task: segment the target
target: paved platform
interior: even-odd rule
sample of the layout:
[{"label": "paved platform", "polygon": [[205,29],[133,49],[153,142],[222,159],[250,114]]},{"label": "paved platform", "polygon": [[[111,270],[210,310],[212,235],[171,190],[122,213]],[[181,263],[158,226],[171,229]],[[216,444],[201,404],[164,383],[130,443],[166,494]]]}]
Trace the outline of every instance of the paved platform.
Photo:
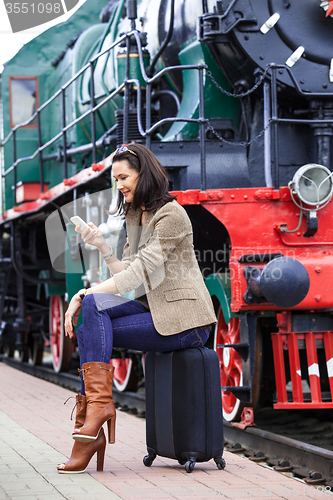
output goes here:
[{"label": "paved platform", "polygon": [[104,472],[96,472],[96,457],[92,459],[86,473],[70,475],[58,474],[56,464],[65,460],[70,454],[73,442],[71,438],[73,423],[70,419],[74,398],[64,405],[64,401],[75,393],[31,376],[0,363],[0,500],[77,500],[156,499],[171,498],[180,500],[193,498],[262,499],[321,499],[330,497],[329,493],[308,486],[302,482],[228,452],[224,454],[227,465],[225,471],[218,470],[213,461],[197,465],[192,473],[188,474],[176,461],[157,457],[150,468],[143,466],[142,459],[145,453],[145,420],[120,411],[117,411],[116,443],[107,447]]}]

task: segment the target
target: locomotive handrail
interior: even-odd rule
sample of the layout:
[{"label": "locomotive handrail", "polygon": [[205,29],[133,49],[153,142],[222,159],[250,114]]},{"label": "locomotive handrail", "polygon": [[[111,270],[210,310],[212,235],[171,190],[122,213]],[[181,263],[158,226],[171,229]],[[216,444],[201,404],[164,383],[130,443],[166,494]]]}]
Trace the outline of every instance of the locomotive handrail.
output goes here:
[{"label": "locomotive handrail", "polygon": [[88,69],[90,68],[90,63],[96,61],[100,57],[122,42],[126,38],[126,34],[121,37],[115,42],[105,49],[97,54],[84,66],[69,80],[57,91],[35,111],[31,117],[25,122],[23,122],[13,127],[8,135],[4,140],[0,142],[1,147],[5,145],[11,137],[15,131],[28,125],[37,117],[37,113],[43,110],[55,99],[60,95],[61,95],[62,91],[67,89],[75,80]]},{"label": "locomotive handrail", "polygon": [[[111,99],[121,92],[125,85],[123,82],[122,84],[98,104],[81,115],[63,128],[60,132],[47,142],[36,150],[32,155],[17,159],[3,174],[4,178],[11,172],[21,163],[35,159],[38,155],[62,137],[64,133],[81,121],[102,107]],[[13,133],[18,129],[30,123],[39,112],[44,109],[86,70],[90,65],[90,63],[83,67],[80,71],[67,82],[49,99],[38,108],[34,114],[28,121],[13,128],[6,140],[0,145],[4,145]],[[179,118],[179,117],[164,118],[155,124],[144,133],[141,120],[138,112],[138,120],[140,120],[140,134],[145,137],[153,132],[162,125],[169,122],[184,122],[203,123],[202,119]],[[164,68],[151,78],[147,78],[147,83],[153,83],[169,71],[180,69],[182,70],[201,69],[206,69],[207,65],[177,65]],[[113,48],[114,44],[98,54],[103,56],[106,51]],[[140,87],[138,80],[132,79],[126,83],[135,83]],[[138,99],[141,101],[141,93],[137,90]],[[96,60],[97,56],[91,59],[91,63]],[[138,109],[142,108],[139,104]],[[204,120],[205,124],[208,121]]]},{"label": "locomotive handrail", "polygon": [[11,129],[11,130],[7,137],[2,141],[0,141],[0,147],[3,147],[18,129],[24,127],[28,125],[36,118],[37,114],[37,109],[27,121],[17,125]]},{"label": "locomotive handrail", "polygon": [[197,65],[179,65],[166,67],[161,70],[155,75],[151,78],[147,78],[147,83],[153,83],[157,80],[161,78],[161,76],[162,76],[169,71],[179,69],[184,70],[198,69],[196,70],[203,69],[207,69],[208,66],[204,64],[201,64]]},{"label": "locomotive handrail", "polygon": [[144,81],[149,84],[153,83],[157,80],[167,72],[173,70],[182,69],[180,70],[189,69],[206,69],[209,67],[205,64],[193,65],[183,65],[169,66],[164,68],[157,73],[152,77],[148,77],[144,64],[142,52],[142,45],[140,37],[136,29],[135,31],[129,33],[128,36],[134,34],[138,48],[138,52],[141,72],[143,77]]},{"label": "locomotive handrail", "polygon": [[20,158],[14,162],[12,166],[8,168],[4,173],[3,171],[3,176],[6,176],[8,174],[22,162],[32,160],[36,158],[38,154],[46,149],[55,142],[62,137],[63,133],[68,131],[72,127],[91,114],[91,111],[96,111],[112,98],[118,93],[119,93],[124,86],[124,82],[122,85],[118,87],[115,91],[102,101],[91,110],[90,109],[84,113],[79,117],[62,129],[63,130],[46,143],[37,149],[31,156]]},{"label": "locomotive handrail", "polygon": [[[192,118],[172,117],[162,119],[157,122],[152,126],[145,131],[142,125],[141,112],[141,99],[140,84],[139,80],[135,79],[127,80],[127,83],[134,83],[137,88],[137,97],[138,101],[137,110],[137,115],[138,127],[140,134],[144,137],[150,135],[163,124],[168,123],[181,122],[196,123],[200,124],[204,123],[208,123],[209,119],[200,118],[196,119]],[[200,66],[187,67],[187,69],[205,69],[205,65],[198,65]],[[171,68],[179,68],[179,66],[175,66]],[[160,73],[166,73],[163,69]],[[172,69],[170,68],[165,68],[168,70]]]},{"label": "locomotive handrail", "polygon": [[[8,135],[4,140],[0,142],[1,147],[5,145],[12,136],[15,131],[28,125],[36,118],[38,113],[44,109],[76,80],[82,74],[90,67],[91,63],[93,63],[103,55],[108,52],[128,37],[134,35],[139,49],[143,47],[137,30],[128,32],[118,39],[109,46],[97,54],[57,91],[34,112],[32,116],[28,120],[13,127]],[[145,68],[142,54],[142,50],[138,50],[139,54],[140,67],[144,81],[149,84],[153,83],[170,70],[185,69],[199,69],[199,65],[182,65],[172,66],[164,68],[152,77],[150,79],[145,70]],[[296,89],[301,95],[308,96],[322,97],[333,96],[333,93],[311,93],[303,91],[299,86],[291,70],[288,66],[281,64],[271,63],[266,66],[266,69],[285,69],[288,73]],[[317,119],[315,120],[309,120],[313,123],[333,123],[333,120]],[[307,123],[309,122],[296,119],[291,120],[285,119],[277,119],[280,121],[288,121],[291,123]],[[234,97],[240,97],[236,94],[229,93]],[[94,97],[97,98],[106,94],[102,94]],[[207,65],[201,65],[206,69],[207,69]],[[60,137],[57,134],[55,141]],[[48,145],[52,144],[49,140]],[[87,117],[86,113],[83,117]],[[34,155],[31,159],[35,159]]]},{"label": "locomotive handrail", "polygon": [[[124,35],[108,47],[97,54],[69,80],[34,112],[32,116],[26,121],[15,126],[4,140],[0,144],[1,147],[5,145],[15,132],[19,129],[28,125],[37,117],[38,113],[42,111],[50,104],[79,77],[100,57],[121,43],[127,36],[138,35],[136,30]],[[148,77],[145,71],[143,59],[140,50],[139,52],[140,66],[143,71],[142,76],[147,83],[153,83],[169,71],[180,69],[199,69],[199,67],[195,65],[180,65],[167,67],[163,69],[151,78]],[[124,83],[104,100],[100,102],[101,106],[94,107],[93,111],[97,110],[111,98],[112,98],[120,92],[124,86]],[[65,127],[67,132],[71,127],[78,123],[80,118],[86,118],[91,112],[90,108],[89,110]],[[52,144],[62,136],[62,131],[49,141],[42,147],[41,151]],[[26,157],[21,159],[22,161],[26,161],[36,158],[35,152],[31,157]],[[141,41],[139,36],[136,36],[136,42],[138,40],[141,48]],[[5,175],[10,172],[9,168],[4,174]],[[207,68],[206,64],[201,67]],[[96,100],[99,96],[95,96]],[[36,151],[38,155],[39,150]]]},{"label": "locomotive handrail", "polygon": [[[141,72],[143,78],[146,83],[150,84],[150,79],[147,75],[142,53],[142,45],[140,37],[137,30],[132,30],[127,33],[102,52],[93,57],[89,62],[94,62],[99,57],[114,48],[115,46],[120,44],[125,38],[127,39],[134,35],[137,44],[139,60]],[[82,101],[81,102],[82,105],[89,104],[90,100]],[[101,97],[107,94],[105,93],[95,97],[96,98]]]},{"label": "locomotive handrail", "polygon": [[[124,35],[106,49],[95,55],[84,68],[86,70],[90,63],[94,62],[101,56],[108,52],[116,46],[120,44],[125,38],[129,38],[134,35],[137,44],[139,60],[141,72],[143,78],[145,83],[149,84],[153,83],[160,78],[167,72],[171,70],[183,69],[199,69],[199,67],[208,68],[208,66],[204,64],[200,65],[183,65],[169,66],[164,68],[157,73],[152,77],[148,77],[144,63],[142,52],[142,45],[141,40],[139,34],[137,30],[133,30]],[[105,95],[105,93],[94,97],[97,98]],[[82,102],[82,104],[88,104],[89,100]]]},{"label": "locomotive handrail", "polygon": [[[141,94],[137,89],[138,101],[137,112],[138,128],[141,135],[145,137],[153,132],[162,125],[166,123],[180,122],[197,123],[199,124],[204,123],[208,123],[209,119],[203,119],[199,118],[197,119],[177,117],[163,118],[165,119],[160,120],[148,129],[145,132],[142,125],[141,114],[140,115],[141,104]],[[128,83],[135,83],[138,88],[140,82],[136,79],[128,80]]]},{"label": "locomotive handrail", "polygon": [[276,117],[278,118],[271,118],[271,122],[275,122],[273,121],[284,123],[305,124],[310,124],[308,123],[315,124],[332,124],[333,126],[333,119],[318,119],[314,118],[312,119],[306,119],[282,118]]},{"label": "locomotive handrail", "polygon": [[[278,116],[277,103],[277,78],[276,73],[278,69],[286,70],[297,93],[303,96],[324,97],[328,97],[333,96],[333,93],[315,93],[303,91],[300,87],[290,67],[285,64],[270,63],[266,65],[265,69],[253,87],[245,92],[237,94],[229,92],[222,88],[213,77],[210,71],[206,72],[219,90],[229,97],[240,98],[247,96],[258,88],[260,84],[264,81],[264,123],[265,143],[264,151],[265,151],[264,167],[266,186],[278,188],[279,185],[278,132],[277,128],[279,123],[315,125],[333,125],[333,119],[327,117],[306,119],[298,118],[281,118]],[[212,132],[224,142],[229,142],[224,140],[214,131]],[[272,161],[271,154],[273,153],[274,160]],[[275,166],[274,177],[272,171]],[[270,103],[267,107],[267,103],[270,98]]]},{"label": "locomotive handrail", "polygon": [[325,92],[321,93],[317,92],[308,92],[304,91],[300,88],[298,83],[293,74],[290,67],[284,64],[281,64],[271,63],[266,66],[266,68],[270,68],[276,71],[278,69],[285,69],[288,73],[296,89],[301,95],[315,97],[332,97],[333,93],[331,92]]},{"label": "locomotive handrail", "polygon": [[[35,159],[39,153],[41,153],[55,142],[62,137],[64,131],[65,133],[85,118],[102,107],[111,99],[121,92],[125,85],[123,82],[122,84],[98,104],[85,112],[69,124],[63,127],[62,131],[36,150],[32,155],[20,158],[13,163],[13,165],[3,172],[3,176],[7,175],[22,162],[29,161]],[[144,133],[141,120],[138,112],[138,120],[140,120],[141,129],[140,134],[145,137],[153,132],[158,128],[165,123],[172,122],[206,123],[208,120],[173,117],[163,119],[156,123]],[[180,69],[182,70],[187,69],[206,69],[207,65],[178,65],[164,68],[153,77],[148,79],[149,83],[152,83],[169,71]],[[40,107],[36,111],[33,115],[37,115],[39,111],[43,109],[54,100],[54,98],[61,94],[61,90],[68,87],[68,81],[60,90]],[[141,104],[141,94],[139,90],[140,84],[138,80],[134,79],[128,81],[128,83],[136,83],[138,88],[137,90],[138,100]],[[16,126],[11,133],[17,130],[20,126]],[[76,74],[80,77],[81,71]],[[138,110],[142,107],[139,104]],[[74,82],[74,77],[70,80]]]},{"label": "locomotive handrail", "polygon": [[[125,83],[122,84],[98,104],[85,112],[66,126],[55,136],[35,151],[31,156],[20,158],[13,163],[13,165],[3,172],[3,176],[7,175],[21,163],[27,161],[35,159],[38,154],[46,149],[63,136],[63,132],[66,132],[75,125],[91,114],[99,109],[121,91],[124,87]],[[140,132],[142,136],[149,135],[161,125],[168,122],[174,121],[185,122],[201,123],[203,122],[199,119],[179,118],[175,117],[171,118],[166,118],[158,122],[145,133],[142,126]],[[155,75],[152,79],[148,79],[152,82],[159,78],[169,71],[176,69],[198,69],[207,67],[203,65],[198,66],[192,65],[183,66],[179,65],[165,68]],[[137,79],[128,80],[128,83],[136,83],[139,89],[139,83]],[[35,113],[37,116],[37,112],[44,108],[46,103],[44,103]],[[137,94],[141,103],[141,95],[138,89]],[[140,126],[141,124],[141,117],[138,112],[138,118],[140,118]],[[53,98],[52,98],[47,101],[48,103],[52,102]],[[57,91],[57,97],[62,92]],[[12,132],[16,131],[17,127],[14,128]],[[69,85],[66,85],[61,88],[64,88]],[[138,105],[138,109],[142,108]]]},{"label": "locomotive handrail", "polygon": [[[279,158],[278,135],[278,123],[311,124],[323,124],[327,125],[331,123],[333,124],[333,120],[329,118],[323,117],[323,119],[316,119],[316,118],[309,120],[290,118],[279,118],[278,113],[277,76],[276,74],[278,69],[285,69],[289,76],[293,84],[295,89],[300,95],[307,96],[311,95],[311,97],[325,97],[333,96],[333,93],[311,93],[302,91],[290,68],[284,64],[270,63],[272,64],[267,65],[266,69],[270,68],[272,70],[271,81],[271,113],[270,120],[272,124],[273,138],[273,160],[270,164],[274,170],[274,186],[277,190],[279,186]],[[269,136],[269,145],[271,140]]]},{"label": "locomotive handrail", "polygon": [[[44,144],[41,144],[41,134],[39,133],[38,147],[33,154],[16,159],[14,153],[14,162],[7,170],[2,173],[3,178],[14,170],[14,200],[16,204],[16,167],[23,162],[34,160],[39,154],[41,192],[44,188],[44,182],[42,172],[43,157],[42,152],[63,137],[65,179],[67,176],[67,152],[66,133],[73,127],[89,116],[91,116],[91,127],[92,137],[91,146],[93,158],[93,162],[96,162],[96,144],[95,113],[125,88],[125,94],[127,85],[133,83],[137,84],[137,91],[138,107],[137,112],[138,128],[141,136],[147,138],[147,146],[150,147],[150,137],[153,132],[166,123],[184,122],[189,123],[197,123],[201,127],[200,138],[201,145],[202,189],[205,190],[206,182],[205,178],[204,137],[204,128],[207,121],[204,117],[203,93],[201,90],[199,102],[200,114],[199,119],[176,117],[164,118],[151,126],[150,107],[146,112],[146,131],[143,127],[140,113],[141,107],[141,99],[140,84],[138,80],[126,78],[120,86],[96,105],[93,104],[96,98],[94,91],[93,79],[94,75],[94,64],[99,58],[107,53],[126,39],[128,41],[133,34],[137,45],[142,76],[147,84],[147,103],[151,101],[151,85],[170,71],[181,70],[198,70],[200,74],[199,88],[203,90],[203,70],[208,68],[206,64],[192,65],[177,65],[164,68],[150,78],[146,72],[143,59],[141,39],[137,30],[132,30],[124,35],[90,59],[83,67],[33,113],[29,120],[14,127],[0,146],[4,146],[12,136],[15,140],[16,131],[28,125],[37,117],[39,129],[41,125],[41,112],[47,108],[56,98],[62,95],[63,126],[60,132]],[[65,119],[65,91],[89,68],[91,72],[91,85],[90,108],[66,126]]]},{"label": "locomotive handrail", "polygon": [[2,147],[6,144],[13,134],[15,132],[19,129],[24,127],[28,125],[37,117],[38,113],[44,109],[56,98],[60,95],[63,89],[62,86],[56,93],[38,108],[36,110],[27,121],[21,123],[12,128],[6,139],[0,142],[0,146]]}]

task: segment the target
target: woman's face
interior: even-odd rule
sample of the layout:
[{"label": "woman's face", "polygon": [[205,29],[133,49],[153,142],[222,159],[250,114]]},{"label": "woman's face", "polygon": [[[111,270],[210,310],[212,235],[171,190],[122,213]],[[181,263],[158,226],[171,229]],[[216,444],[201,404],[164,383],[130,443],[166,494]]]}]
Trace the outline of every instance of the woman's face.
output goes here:
[{"label": "woman's face", "polygon": [[123,195],[127,203],[131,203],[134,198],[134,194],[138,179],[139,174],[136,170],[132,168],[129,162],[125,159],[123,160],[115,161],[112,166],[113,174],[114,178],[117,183],[117,188]]}]

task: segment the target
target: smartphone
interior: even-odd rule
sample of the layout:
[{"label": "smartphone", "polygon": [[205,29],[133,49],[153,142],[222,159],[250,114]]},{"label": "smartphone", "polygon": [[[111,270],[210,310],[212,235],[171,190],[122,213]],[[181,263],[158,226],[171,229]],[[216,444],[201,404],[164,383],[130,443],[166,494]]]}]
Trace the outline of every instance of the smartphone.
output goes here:
[{"label": "smartphone", "polygon": [[87,223],[82,219],[78,216],[74,216],[70,218],[71,222],[72,222],[76,225],[80,225],[82,231],[89,227]]}]

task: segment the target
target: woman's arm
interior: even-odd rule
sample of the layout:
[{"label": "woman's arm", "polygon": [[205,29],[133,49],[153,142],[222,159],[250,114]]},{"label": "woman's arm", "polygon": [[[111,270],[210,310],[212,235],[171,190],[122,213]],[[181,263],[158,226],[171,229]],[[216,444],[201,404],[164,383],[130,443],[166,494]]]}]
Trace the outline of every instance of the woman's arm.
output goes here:
[{"label": "woman's arm", "polygon": [[[83,242],[91,245],[96,247],[102,255],[109,253],[110,249],[105,240],[100,230],[91,222],[88,223],[89,228],[87,228],[82,232],[79,225],[75,227],[75,231],[81,234]],[[105,259],[106,264],[112,274],[118,273],[124,270],[125,268],[124,264],[114,255],[112,254],[109,258]]]},{"label": "woman's arm", "polygon": [[113,277],[110,278],[97,285],[95,285],[87,290],[86,291],[85,295],[97,293],[117,294],[118,290]]}]

